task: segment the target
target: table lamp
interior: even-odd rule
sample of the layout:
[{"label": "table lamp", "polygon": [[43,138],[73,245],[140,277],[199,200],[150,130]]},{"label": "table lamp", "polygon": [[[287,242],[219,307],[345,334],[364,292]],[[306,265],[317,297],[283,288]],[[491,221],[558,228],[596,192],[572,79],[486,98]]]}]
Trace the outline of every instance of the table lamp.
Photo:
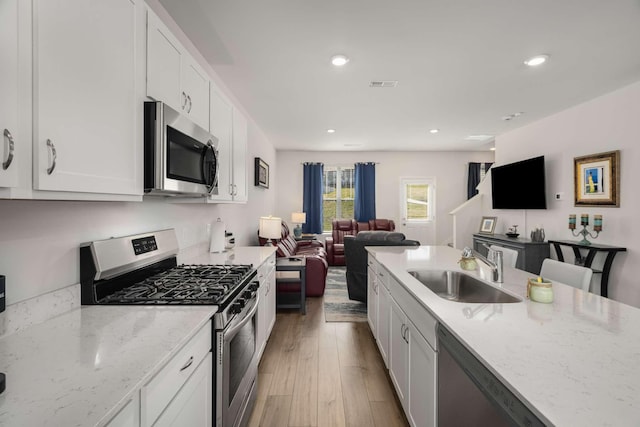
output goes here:
[{"label": "table lamp", "polygon": [[274,246],[272,240],[273,239],[277,239],[281,237],[281,218],[277,217],[270,216],[266,217],[260,217],[259,224],[259,237],[266,238],[267,240],[265,246]]},{"label": "table lamp", "polygon": [[302,231],[301,224],[304,224],[306,221],[306,213],[304,212],[293,212],[291,215],[291,221],[293,224],[297,224],[297,225],[294,229],[294,235],[296,238],[300,238],[302,234]]}]

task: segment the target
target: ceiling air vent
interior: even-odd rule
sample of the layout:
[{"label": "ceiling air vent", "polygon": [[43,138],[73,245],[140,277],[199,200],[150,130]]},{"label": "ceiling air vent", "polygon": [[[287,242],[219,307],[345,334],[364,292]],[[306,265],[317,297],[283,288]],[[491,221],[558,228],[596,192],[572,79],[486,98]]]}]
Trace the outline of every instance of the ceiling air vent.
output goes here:
[{"label": "ceiling air vent", "polygon": [[392,87],[396,87],[398,83],[398,81],[388,80],[386,81],[371,81],[369,85],[370,87],[375,88]]}]

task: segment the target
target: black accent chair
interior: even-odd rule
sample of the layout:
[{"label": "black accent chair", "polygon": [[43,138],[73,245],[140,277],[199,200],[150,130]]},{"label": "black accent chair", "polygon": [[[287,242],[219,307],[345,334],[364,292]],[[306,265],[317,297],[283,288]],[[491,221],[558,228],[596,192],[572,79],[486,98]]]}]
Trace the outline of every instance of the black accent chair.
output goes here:
[{"label": "black accent chair", "polygon": [[346,265],[346,276],[349,299],[358,301],[367,302],[367,273],[368,262],[367,264],[368,253],[365,249],[365,246],[419,246],[420,242],[413,240],[406,240],[404,234],[396,232],[382,231],[361,231],[355,236],[344,236],[344,250]]}]

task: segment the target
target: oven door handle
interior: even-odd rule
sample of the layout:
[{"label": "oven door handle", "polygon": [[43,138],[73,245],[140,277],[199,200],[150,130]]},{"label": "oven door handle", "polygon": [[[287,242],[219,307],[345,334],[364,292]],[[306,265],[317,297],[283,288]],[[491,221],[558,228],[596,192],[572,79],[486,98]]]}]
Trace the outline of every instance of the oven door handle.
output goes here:
[{"label": "oven door handle", "polygon": [[225,341],[229,341],[235,336],[237,332],[249,322],[256,312],[258,307],[258,296],[256,293],[256,297],[254,300],[254,305],[246,315],[238,324],[231,327],[226,331],[225,330],[224,334]]}]

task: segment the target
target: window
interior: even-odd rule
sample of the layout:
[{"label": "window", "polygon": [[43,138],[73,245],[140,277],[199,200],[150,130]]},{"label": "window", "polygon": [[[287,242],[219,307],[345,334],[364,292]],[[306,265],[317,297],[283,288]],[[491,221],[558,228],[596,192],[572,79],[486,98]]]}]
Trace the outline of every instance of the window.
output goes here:
[{"label": "window", "polygon": [[355,174],[353,166],[347,167],[325,167],[323,174],[323,231],[332,231],[332,220],[338,218],[354,218]]},{"label": "window", "polygon": [[412,179],[404,178],[401,181],[402,200],[401,200],[403,216],[407,224],[415,224],[433,221],[435,211],[434,207],[435,203],[435,183],[433,179],[423,178]]}]

